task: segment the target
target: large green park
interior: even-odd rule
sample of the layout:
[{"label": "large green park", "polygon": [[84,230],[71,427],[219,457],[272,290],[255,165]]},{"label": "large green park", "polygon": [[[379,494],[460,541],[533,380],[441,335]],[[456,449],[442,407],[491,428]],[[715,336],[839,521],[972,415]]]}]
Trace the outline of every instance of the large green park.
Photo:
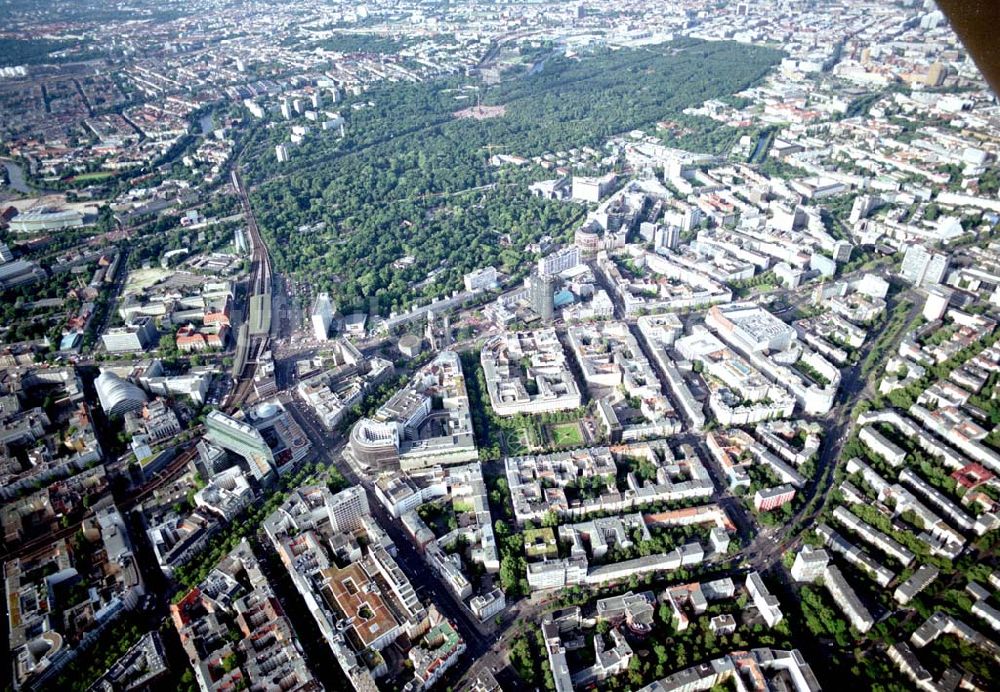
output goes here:
[{"label": "large green park", "polygon": [[[601,50],[571,58],[554,52],[536,62],[536,68],[511,75],[488,88],[468,77],[450,77],[422,83],[381,85],[338,104],[348,123],[344,139],[331,132],[313,134],[294,150],[291,162],[278,166],[274,160],[274,146],[288,136],[284,125],[256,130],[242,164],[251,185],[254,208],[279,271],[310,280],[318,289],[329,290],[342,305],[370,306],[374,297],[382,314],[460,287],[463,273],[488,264],[514,276],[525,268],[526,246],[546,235],[565,238],[584,214],[584,207],[530,197],[526,184],[544,172],[539,169],[495,168],[488,161],[495,152],[525,157],[589,146],[600,149],[610,137],[639,128],[652,132],[657,121],[685,118],[681,111],[711,98],[727,98],[759,81],[782,56],[778,50],[726,42],[707,43],[686,39],[641,49]],[[484,105],[505,107],[503,116],[483,120],[455,118],[455,112],[474,104],[478,97]],[[689,145],[717,148],[726,126],[708,121]],[[409,266],[392,264],[406,255],[416,259]]]}]

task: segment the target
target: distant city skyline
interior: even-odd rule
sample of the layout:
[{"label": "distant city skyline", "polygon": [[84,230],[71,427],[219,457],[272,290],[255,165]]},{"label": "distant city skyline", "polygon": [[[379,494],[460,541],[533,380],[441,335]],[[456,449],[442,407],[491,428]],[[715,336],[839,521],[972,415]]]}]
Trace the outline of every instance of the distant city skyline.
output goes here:
[{"label": "distant city skyline", "polygon": [[507,1],[160,2],[16,0],[0,8],[0,497],[8,659],[3,680],[12,690],[247,689],[494,692],[498,690],[937,689],[1000,688],[1000,328],[1000,108],[971,55],[933,0],[789,2]]}]

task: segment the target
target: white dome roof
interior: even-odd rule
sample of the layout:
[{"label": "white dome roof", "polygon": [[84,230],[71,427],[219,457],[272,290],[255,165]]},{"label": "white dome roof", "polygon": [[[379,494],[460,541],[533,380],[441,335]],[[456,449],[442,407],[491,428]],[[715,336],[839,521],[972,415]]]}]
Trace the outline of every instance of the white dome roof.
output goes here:
[{"label": "white dome roof", "polygon": [[266,419],[272,417],[279,412],[278,406],[272,402],[265,402],[256,407],[256,414],[259,419]]}]

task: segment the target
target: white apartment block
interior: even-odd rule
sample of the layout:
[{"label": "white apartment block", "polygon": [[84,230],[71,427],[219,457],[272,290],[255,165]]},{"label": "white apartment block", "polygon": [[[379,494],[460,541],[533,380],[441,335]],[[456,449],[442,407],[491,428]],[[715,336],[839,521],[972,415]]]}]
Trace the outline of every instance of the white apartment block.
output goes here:
[{"label": "white apartment block", "polygon": [[824,549],[813,549],[808,546],[804,546],[796,557],[791,570],[791,574],[794,579],[799,582],[813,582],[824,574],[826,568],[829,562],[829,555]]},{"label": "white apartment block", "polygon": [[463,279],[465,290],[471,292],[492,289],[498,285],[498,277],[496,269],[491,266],[487,266],[464,275]]},{"label": "white apartment block", "polygon": [[[581,392],[569,367],[559,340],[553,328],[530,332],[502,334],[487,341],[480,353],[491,404],[498,415],[507,416],[523,413],[542,413],[577,408],[582,404]],[[533,383],[531,392],[528,388],[529,383]]]},{"label": "white apartment block", "polygon": [[939,284],[945,279],[948,267],[948,259],[945,255],[928,251],[924,246],[916,244],[910,246],[906,249],[900,271],[900,275],[907,281],[916,286]]},{"label": "white apartment block", "polygon": [[577,266],[581,263],[579,246],[571,245],[538,260],[538,272],[540,276],[556,275],[573,268]]},{"label": "white apartment block", "polygon": [[863,604],[857,594],[844,577],[836,566],[828,565],[824,574],[824,581],[827,588],[834,600],[848,619],[852,626],[862,633],[868,632],[874,624],[875,620],[868,608]]},{"label": "white apartment block", "polygon": [[902,465],[905,460],[906,452],[889,440],[871,426],[865,426],[859,434],[859,438],[867,447],[880,456],[891,466],[898,467]]},{"label": "white apartment block", "polygon": [[778,599],[770,593],[758,572],[754,571],[747,574],[745,585],[754,604],[769,627],[773,627],[781,621],[783,617]]}]

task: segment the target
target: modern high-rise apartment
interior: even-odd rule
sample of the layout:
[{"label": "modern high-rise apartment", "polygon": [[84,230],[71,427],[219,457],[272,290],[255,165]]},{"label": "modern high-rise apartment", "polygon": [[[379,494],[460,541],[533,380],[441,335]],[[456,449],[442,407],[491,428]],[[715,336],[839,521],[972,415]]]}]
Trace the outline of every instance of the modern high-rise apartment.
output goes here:
[{"label": "modern high-rise apartment", "polygon": [[900,274],[905,280],[917,286],[931,284],[940,284],[945,278],[948,267],[948,257],[942,254],[930,252],[923,245],[911,245],[906,250],[901,267]]}]

